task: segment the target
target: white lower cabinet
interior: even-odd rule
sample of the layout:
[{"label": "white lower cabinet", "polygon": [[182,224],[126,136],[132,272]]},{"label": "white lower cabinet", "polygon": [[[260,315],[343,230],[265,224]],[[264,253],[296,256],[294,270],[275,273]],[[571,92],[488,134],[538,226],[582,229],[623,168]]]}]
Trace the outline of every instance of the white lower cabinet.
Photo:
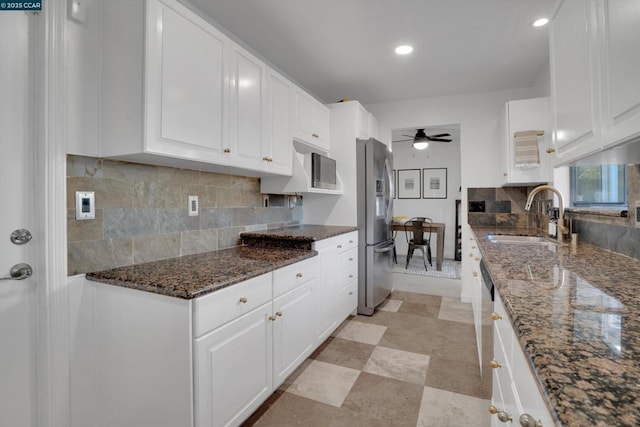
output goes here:
[{"label": "white lower cabinet", "polygon": [[195,340],[194,353],[195,360],[194,373],[196,426],[216,426],[237,425],[250,415],[273,392],[271,386],[273,359],[272,345],[273,327],[269,318],[272,314],[272,303],[270,302]]},{"label": "white lower cabinet", "polygon": [[519,425],[522,414],[527,414],[541,425],[547,427],[555,425],[551,415],[544,401],[528,362],[511,325],[500,296],[496,291],[494,307],[494,345],[492,365],[493,375],[492,405],[489,411],[492,413],[491,426],[497,427],[505,425]]},{"label": "white lower cabinet", "polygon": [[357,308],[358,288],[358,255],[357,251],[358,237],[357,231],[315,242],[313,248],[318,254],[319,267],[318,271],[319,277],[315,292],[315,326],[316,342],[319,346],[337,327],[347,317]]},{"label": "white lower cabinet", "polygon": [[273,300],[273,308],[276,318],[273,322],[273,358],[274,362],[273,379],[273,389],[278,388],[284,381],[311,353],[315,347],[315,340],[313,323],[309,317],[313,310],[314,290],[313,286],[315,279]]},{"label": "white lower cabinet", "polygon": [[[85,425],[87,419],[100,426],[139,427],[171,426],[192,427],[237,426],[249,417],[325,339],[355,309],[357,300],[357,281],[353,276],[357,269],[357,232],[326,240],[328,250],[316,256],[191,300],[186,300],[85,280],[82,287],[84,308],[78,322],[88,326],[83,334],[72,336],[73,346],[84,354],[95,354],[94,360],[86,360],[71,367],[71,379],[76,383],[82,378],[94,378],[95,389],[83,390],[83,402],[72,402],[72,406],[81,404],[82,421],[72,422],[72,426]],[[338,270],[338,262],[341,267],[341,278],[323,273]],[[339,263],[339,255],[349,255]],[[324,313],[322,322],[318,322],[320,312]]]}]

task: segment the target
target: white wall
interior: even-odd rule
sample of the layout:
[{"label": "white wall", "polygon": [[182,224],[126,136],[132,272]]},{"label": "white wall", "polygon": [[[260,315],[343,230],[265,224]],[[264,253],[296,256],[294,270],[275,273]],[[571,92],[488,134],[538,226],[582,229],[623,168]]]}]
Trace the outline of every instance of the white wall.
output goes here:
[{"label": "white wall", "polygon": [[[394,216],[405,216],[409,217],[424,216],[431,218],[435,222],[445,222],[445,235],[444,258],[454,259],[455,213],[455,200],[460,198],[459,188],[461,184],[460,164],[460,142],[455,140],[450,143],[431,143],[427,150],[421,151],[413,149],[411,143],[393,144],[394,166],[395,170],[404,169],[447,168],[447,199],[394,199]],[[399,232],[396,237],[396,246],[399,254],[405,254],[407,250],[406,238],[405,233]],[[435,258],[435,251],[436,237],[432,236],[432,254]]]},{"label": "white wall", "polygon": [[[443,124],[459,123],[461,128],[461,138],[460,145],[461,159],[460,164],[462,192],[462,219],[463,225],[462,290],[461,299],[468,302],[472,299],[474,290],[472,286],[471,275],[472,262],[470,258],[463,255],[470,252],[469,241],[471,233],[466,221],[467,187],[496,187],[501,185],[500,166],[500,134],[497,126],[505,104],[509,100],[530,98],[540,95],[532,89],[522,89],[432,98],[425,98],[367,105],[364,107],[379,120],[380,125],[391,129],[408,128],[421,124],[427,127],[436,127]],[[447,229],[445,241],[452,239],[452,227]]]}]

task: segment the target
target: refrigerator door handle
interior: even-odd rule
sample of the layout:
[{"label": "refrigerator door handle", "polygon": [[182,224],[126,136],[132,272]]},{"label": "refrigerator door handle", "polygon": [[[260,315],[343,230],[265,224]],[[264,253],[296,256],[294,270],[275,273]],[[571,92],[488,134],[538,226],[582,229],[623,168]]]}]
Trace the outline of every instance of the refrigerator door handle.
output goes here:
[{"label": "refrigerator door handle", "polygon": [[384,253],[389,252],[393,250],[394,246],[393,244],[390,245],[382,249],[374,249],[374,252],[379,253]]}]

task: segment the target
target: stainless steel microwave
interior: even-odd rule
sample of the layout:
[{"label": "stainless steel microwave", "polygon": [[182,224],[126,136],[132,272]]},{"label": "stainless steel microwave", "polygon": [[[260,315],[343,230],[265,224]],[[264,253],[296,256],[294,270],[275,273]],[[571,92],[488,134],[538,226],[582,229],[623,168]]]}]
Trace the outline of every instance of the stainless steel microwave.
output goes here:
[{"label": "stainless steel microwave", "polygon": [[336,189],[336,162],[335,160],[317,153],[311,153],[312,179],[312,187],[316,188],[334,190]]}]

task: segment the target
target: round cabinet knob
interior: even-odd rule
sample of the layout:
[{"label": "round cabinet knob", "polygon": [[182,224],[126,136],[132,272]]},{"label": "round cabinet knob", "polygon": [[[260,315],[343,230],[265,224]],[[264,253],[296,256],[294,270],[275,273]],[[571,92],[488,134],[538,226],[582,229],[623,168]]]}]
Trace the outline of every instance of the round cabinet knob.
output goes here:
[{"label": "round cabinet knob", "polygon": [[477,247],[476,246],[472,246],[472,249],[476,249]]},{"label": "round cabinet knob", "polygon": [[507,413],[503,411],[501,411],[497,408],[495,406],[491,405],[489,408],[489,413],[493,415],[497,415],[498,420],[504,423],[510,422],[512,421],[512,417]]},{"label": "round cabinet knob", "polygon": [[276,319],[276,316],[272,316],[274,315],[270,316],[269,315],[268,320],[273,321],[277,320]]},{"label": "round cabinet knob", "polygon": [[473,253],[469,253],[469,257],[473,257],[474,256]]},{"label": "round cabinet knob", "polygon": [[269,157],[266,156],[262,158],[262,160],[268,162],[269,161]]},{"label": "round cabinet knob", "polygon": [[497,320],[501,320],[503,317],[499,313],[495,312],[494,311],[491,315],[492,320],[497,321]]},{"label": "round cabinet knob", "polygon": [[342,245],[337,245],[337,248],[340,249],[342,248]]},{"label": "round cabinet knob", "polygon": [[501,366],[503,365],[495,360],[491,360],[490,364],[491,368],[496,369],[503,367]]},{"label": "round cabinet knob", "polygon": [[301,273],[297,273],[296,276],[296,278],[302,278],[303,276],[303,274]]},{"label": "round cabinet knob", "polygon": [[523,427],[543,427],[543,425],[541,421],[540,420],[536,420],[530,415],[526,413],[523,413],[519,418],[520,425]]},{"label": "round cabinet knob", "polygon": [[226,148],[223,150],[225,154],[226,152],[227,154],[231,152],[231,149],[229,148]]},{"label": "round cabinet knob", "polygon": [[472,272],[474,273],[472,273],[474,277],[477,277],[478,275],[479,274],[475,271]]},{"label": "round cabinet knob", "polygon": [[283,313],[279,311],[274,314],[278,317],[282,317],[283,315]]},{"label": "round cabinet knob", "polygon": [[239,300],[239,302],[244,304],[248,302],[248,299],[245,297],[241,297]]},{"label": "round cabinet knob", "polygon": [[353,244],[353,240],[349,240],[349,244]]},{"label": "round cabinet knob", "polygon": [[354,261],[354,259],[350,257],[349,259],[348,257],[348,261],[350,262]]},{"label": "round cabinet knob", "polygon": [[553,148],[547,148],[546,151],[548,154],[551,154],[555,152],[555,149]]},{"label": "round cabinet knob", "polygon": [[503,173],[503,176],[506,176],[504,177],[508,176],[508,173],[504,172],[506,173]]},{"label": "round cabinet knob", "polygon": [[353,278],[354,277],[353,274],[349,274],[348,276],[349,278]]},{"label": "round cabinet knob", "polygon": [[476,260],[474,261],[480,261],[480,258],[478,257],[473,258]]},{"label": "round cabinet knob", "polygon": [[353,295],[354,294],[353,291],[349,291],[348,293],[349,295]]}]

